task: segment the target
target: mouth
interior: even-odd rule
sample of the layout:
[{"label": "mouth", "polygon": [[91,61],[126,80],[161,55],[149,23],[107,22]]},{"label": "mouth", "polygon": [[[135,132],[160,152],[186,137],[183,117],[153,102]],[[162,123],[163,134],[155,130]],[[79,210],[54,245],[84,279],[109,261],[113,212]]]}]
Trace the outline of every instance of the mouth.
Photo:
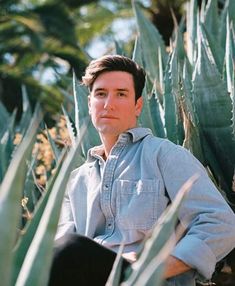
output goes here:
[{"label": "mouth", "polygon": [[100,118],[105,119],[119,119],[117,117],[109,115],[103,115],[105,116],[101,116]]}]

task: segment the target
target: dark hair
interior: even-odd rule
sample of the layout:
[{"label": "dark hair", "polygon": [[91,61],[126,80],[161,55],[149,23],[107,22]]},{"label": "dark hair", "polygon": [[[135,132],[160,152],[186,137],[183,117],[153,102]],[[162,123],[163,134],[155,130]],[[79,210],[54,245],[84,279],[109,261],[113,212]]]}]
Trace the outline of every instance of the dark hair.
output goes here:
[{"label": "dark hair", "polygon": [[82,78],[83,84],[87,86],[91,92],[92,91],[93,85],[96,79],[100,74],[104,72],[115,71],[123,71],[131,74],[133,77],[135,93],[135,100],[137,100],[142,94],[143,89],[145,84],[145,73],[144,69],[139,66],[139,65],[129,58],[124,56],[116,55],[106,55],[90,62],[90,63],[86,69],[85,74]]}]

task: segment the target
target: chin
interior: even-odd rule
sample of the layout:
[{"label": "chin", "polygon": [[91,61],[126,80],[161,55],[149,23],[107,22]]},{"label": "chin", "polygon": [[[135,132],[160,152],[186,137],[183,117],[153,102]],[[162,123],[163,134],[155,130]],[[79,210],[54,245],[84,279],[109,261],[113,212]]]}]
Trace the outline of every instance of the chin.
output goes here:
[{"label": "chin", "polygon": [[104,127],[96,128],[98,132],[104,135],[110,135],[117,136],[125,131],[126,130],[119,129],[109,126],[108,127]]}]

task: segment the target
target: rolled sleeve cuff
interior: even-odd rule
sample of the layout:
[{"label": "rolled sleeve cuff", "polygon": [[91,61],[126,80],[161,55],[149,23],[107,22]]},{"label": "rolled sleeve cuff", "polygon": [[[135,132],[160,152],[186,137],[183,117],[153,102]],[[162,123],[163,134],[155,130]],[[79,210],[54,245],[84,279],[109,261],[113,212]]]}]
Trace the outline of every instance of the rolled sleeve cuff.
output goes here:
[{"label": "rolled sleeve cuff", "polygon": [[181,260],[188,265],[194,269],[196,269],[198,273],[207,279],[210,279],[215,269],[216,262],[216,258],[212,251],[211,250],[205,242],[195,237],[189,236],[184,236],[178,243],[172,253],[172,257],[173,256]]}]

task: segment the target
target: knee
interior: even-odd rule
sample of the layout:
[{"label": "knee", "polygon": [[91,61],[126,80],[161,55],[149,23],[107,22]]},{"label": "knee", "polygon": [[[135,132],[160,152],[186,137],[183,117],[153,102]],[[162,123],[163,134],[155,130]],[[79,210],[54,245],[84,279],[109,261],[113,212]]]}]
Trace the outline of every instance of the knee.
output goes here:
[{"label": "knee", "polygon": [[[50,271],[50,275],[49,279],[48,286],[77,285],[78,281],[83,281],[81,277],[83,277],[85,272],[84,265],[86,265],[85,261],[86,257],[86,251],[88,238],[75,234],[69,234],[56,241],[54,248],[54,252]],[[81,282],[80,285],[86,285],[85,283]]]},{"label": "knee", "polygon": [[78,260],[80,256],[81,257],[85,255],[90,239],[86,237],[76,234],[72,233],[64,236],[57,240],[54,246],[54,259],[61,259],[66,260],[68,259],[70,261],[74,259]]}]

